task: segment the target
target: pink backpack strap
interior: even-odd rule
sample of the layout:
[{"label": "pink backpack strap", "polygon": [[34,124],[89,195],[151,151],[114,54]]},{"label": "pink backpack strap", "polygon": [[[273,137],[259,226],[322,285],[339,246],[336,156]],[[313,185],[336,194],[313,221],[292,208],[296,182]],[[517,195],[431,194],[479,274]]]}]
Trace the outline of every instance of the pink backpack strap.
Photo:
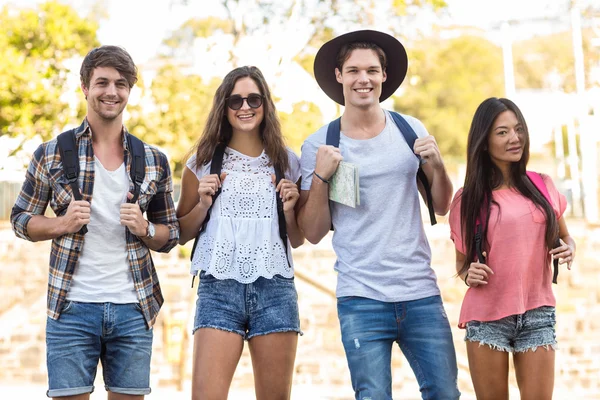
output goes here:
[{"label": "pink backpack strap", "polygon": [[547,187],[542,177],[539,173],[531,171],[526,171],[526,174],[531,181],[538,190],[546,199],[550,204],[550,205],[554,205],[548,191]]}]

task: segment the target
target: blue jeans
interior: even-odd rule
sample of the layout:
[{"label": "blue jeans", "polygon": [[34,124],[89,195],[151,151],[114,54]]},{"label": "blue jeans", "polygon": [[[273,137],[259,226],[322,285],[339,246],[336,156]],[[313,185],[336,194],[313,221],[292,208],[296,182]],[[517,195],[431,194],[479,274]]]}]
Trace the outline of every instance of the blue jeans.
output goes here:
[{"label": "blue jeans", "polygon": [[64,307],[58,320],[48,318],[46,328],[47,364],[49,384],[48,397],[69,396],[93,392],[98,361],[102,361],[105,389],[115,393],[134,395],[143,395],[151,393],[149,384],[153,331],[147,327],[139,304],[87,303],[68,301]]},{"label": "blue jeans", "polygon": [[460,397],[457,385],[457,363],[451,331],[440,296],[434,296],[418,300],[392,303],[378,301],[366,298],[349,296],[338,298],[338,312],[341,328],[342,339],[350,371],[352,384],[357,400],[377,400],[392,399],[391,353],[393,342],[398,343],[416,376],[423,399],[456,399]]}]

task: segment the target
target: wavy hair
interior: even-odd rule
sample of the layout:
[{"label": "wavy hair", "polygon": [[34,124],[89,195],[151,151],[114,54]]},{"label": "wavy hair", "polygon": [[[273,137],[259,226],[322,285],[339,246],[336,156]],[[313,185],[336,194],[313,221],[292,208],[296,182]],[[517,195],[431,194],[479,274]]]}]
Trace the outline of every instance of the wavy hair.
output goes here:
[{"label": "wavy hair", "polygon": [[117,70],[127,81],[130,89],[134,86],[137,81],[137,68],[134,63],[132,57],[124,48],[110,45],[105,45],[93,49],[85,56],[80,69],[80,79],[85,88],[89,88],[90,80],[93,74],[94,68],[105,67],[111,67]]},{"label": "wavy hair", "polygon": [[234,69],[227,74],[218,88],[215,94],[212,107],[202,134],[195,146],[196,160],[196,169],[211,161],[216,147],[221,143],[227,145],[231,139],[233,134],[232,127],[227,117],[226,100],[230,95],[239,79],[249,77],[256,83],[263,98],[264,116],[259,128],[260,136],[266,152],[274,166],[285,172],[289,167],[288,157],[279,121],[269,88],[263,75],[259,69],[253,66],[245,66]]},{"label": "wavy hair", "polygon": [[510,184],[525,197],[531,200],[546,216],[546,226],[545,241],[548,249],[552,249],[558,236],[558,222],[552,206],[529,179],[526,174],[526,168],[529,157],[529,134],[525,120],[519,108],[510,99],[493,97],[487,99],[480,104],[474,115],[469,132],[467,148],[467,163],[465,180],[461,200],[461,207],[460,211],[462,236],[466,251],[465,262],[459,274],[465,273],[476,255],[474,240],[477,217],[486,216],[482,228],[483,248],[490,248],[487,239],[487,229],[489,221],[491,205],[496,203],[492,197],[493,190],[501,186],[504,179],[501,171],[492,160],[487,149],[489,137],[492,133],[492,128],[498,116],[505,111],[512,111],[523,128],[523,152],[520,160],[511,164],[510,169]]}]

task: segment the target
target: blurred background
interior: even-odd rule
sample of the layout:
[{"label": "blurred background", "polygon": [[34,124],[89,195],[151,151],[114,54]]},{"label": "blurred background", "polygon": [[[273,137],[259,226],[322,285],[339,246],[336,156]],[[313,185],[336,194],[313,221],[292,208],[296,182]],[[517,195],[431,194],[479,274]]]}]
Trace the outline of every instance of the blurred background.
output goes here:
[{"label": "blurred background", "polygon": [[[509,97],[521,108],[529,126],[531,141],[530,169],[549,174],[568,199],[567,224],[579,247],[572,271],[563,270],[555,287],[558,304],[557,328],[558,342],[555,398],[600,399],[600,222],[599,218],[600,44],[600,2],[596,0],[445,0],[116,0],[0,1],[0,266],[0,397],[45,398],[46,382],[45,349],[45,303],[50,243],[31,243],[15,239],[8,219],[33,151],[39,144],[80,123],[85,114],[85,102],[79,86],[79,66],[88,50],[103,43],[124,46],[139,67],[140,79],[130,97],[125,119],[129,131],[168,154],[176,182],[174,197],[179,197],[179,180],[188,153],[201,133],[215,90],[223,76],[236,66],[255,65],[263,71],[272,89],[287,142],[299,155],[303,139],[344,111],[321,92],[313,78],[312,65],[316,51],[326,40],[354,29],[369,28],[389,32],[401,40],[409,53],[409,70],[404,84],[383,106],[419,118],[437,139],[456,190],[463,184],[467,132],[476,106],[488,96]],[[306,244],[294,252],[303,335],[299,341],[292,397],[296,399],[353,399],[336,313],[334,257],[329,236],[317,245]],[[190,399],[191,332],[196,289],[190,289],[189,246],[176,248],[168,255],[154,254],[166,301],[155,328],[151,398]],[[433,253],[433,263],[453,330],[459,365],[459,386],[465,399],[474,399],[463,340],[464,332],[455,327],[466,285],[454,277],[454,250],[444,218],[434,228],[424,221]],[[406,399],[420,399],[414,375],[397,347],[393,356],[394,397]],[[235,374],[230,399],[254,399],[251,361],[246,350]],[[92,399],[106,399],[100,371]],[[519,398],[515,380],[511,378],[511,398]]]}]

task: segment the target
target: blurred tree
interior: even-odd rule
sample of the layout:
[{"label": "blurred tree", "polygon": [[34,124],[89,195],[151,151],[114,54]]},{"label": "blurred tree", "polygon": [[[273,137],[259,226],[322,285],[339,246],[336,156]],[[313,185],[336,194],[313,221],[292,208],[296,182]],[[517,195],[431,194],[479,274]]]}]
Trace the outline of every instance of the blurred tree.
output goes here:
[{"label": "blurred tree", "polygon": [[[237,66],[247,50],[248,41],[264,41],[265,64],[280,66],[282,70],[290,63],[296,62],[311,74],[314,55],[321,44],[335,36],[336,31],[369,23],[375,24],[375,8],[387,7],[390,15],[407,14],[407,7],[445,7],[444,0],[388,0],[384,3],[371,0],[340,1],[336,0],[289,0],[285,1],[265,0],[220,0],[225,18],[211,17],[190,19],[163,41],[164,56],[182,61],[183,67],[179,70],[191,73],[197,39],[202,39],[204,48],[201,59],[197,60],[199,67],[206,63],[213,66],[212,70],[228,70]],[[146,126],[148,137],[157,136],[151,142],[188,150],[202,130],[204,118],[209,110],[202,105],[211,103],[215,85],[205,83],[200,78],[170,69],[171,78],[164,76],[164,70],[154,81],[163,81],[160,86],[165,90],[160,96],[154,92],[159,87],[152,84],[152,94],[159,110],[153,127]],[[291,113],[279,112],[284,134],[290,147],[298,152],[304,138],[322,125],[322,116],[316,104],[306,102],[295,103]],[[182,166],[183,150],[173,150],[171,155],[177,172]],[[170,134],[165,132],[172,128],[188,134],[195,129],[194,140],[184,139],[184,135],[173,133],[173,138],[165,140]],[[181,86],[194,89],[187,90],[167,84],[176,74],[178,82],[185,81],[190,83]],[[180,101],[184,111],[178,115],[171,115],[167,110],[178,109],[175,103]],[[169,100],[169,90],[175,90],[173,99]],[[180,0],[172,0],[172,4],[187,3]],[[307,25],[312,28],[307,33],[298,33],[306,30]],[[221,52],[225,52],[225,58],[218,57]],[[188,96],[185,100],[176,100],[182,96]],[[387,19],[380,26],[391,23]],[[190,113],[190,108],[199,111]],[[182,142],[175,144],[174,138]],[[284,73],[280,70],[276,75]]]},{"label": "blurred tree", "polygon": [[410,66],[407,80],[401,87],[401,95],[394,97],[395,110],[414,116],[422,121],[430,134],[434,135],[441,151],[444,156],[456,156],[464,158],[468,133],[473,115],[478,105],[486,98],[494,96],[501,96],[504,92],[502,54],[501,49],[483,38],[474,36],[462,36],[449,40],[428,39],[411,44],[409,51]]},{"label": "blurred tree", "polygon": [[[535,37],[528,40],[514,42],[513,50],[515,80],[517,88],[561,90],[567,92],[576,92],[574,56],[572,38],[570,30],[549,35]],[[595,35],[592,29],[587,29],[582,32],[584,59],[586,75],[589,76],[592,69],[600,64],[600,51],[592,46],[592,39]],[[587,80],[589,86],[590,82]]]},{"label": "blurred tree", "polygon": [[308,102],[301,102],[293,105],[293,109],[291,113],[279,111],[278,115],[281,122],[283,134],[286,140],[286,144],[292,148],[298,154],[300,154],[301,145],[308,136],[313,133],[323,125],[323,117],[319,108],[314,103]]},{"label": "blurred tree", "polygon": [[[149,89],[150,97],[149,102],[128,106],[128,111],[130,115],[127,125],[131,132],[146,141],[162,148],[169,155],[172,168],[176,176],[180,176],[187,155],[201,135],[209,112],[212,105],[213,96],[220,82],[216,79],[206,83],[198,75],[185,75],[175,66],[171,64],[166,64],[158,70]],[[143,88],[142,99],[148,98],[148,92]]]},{"label": "blurred tree", "polygon": [[48,140],[63,128],[74,116],[68,103],[70,93],[75,100],[77,96],[66,85],[68,75],[73,73],[67,65],[67,61],[77,56],[83,56],[98,43],[96,36],[97,24],[80,17],[71,7],[55,1],[49,1],[34,8],[10,9],[6,5],[0,12],[0,25],[3,29],[0,35],[0,136],[6,135],[28,139],[39,135],[44,140]]},{"label": "blurred tree", "polygon": [[[338,0],[219,0],[226,18],[209,17],[200,19],[190,19],[163,42],[169,55],[183,54],[193,47],[195,38],[209,38],[216,34],[223,34],[231,37],[229,53],[232,66],[237,67],[240,54],[244,52],[243,39],[247,37],[260,37],[270,42],[266,47],[279,57],[278,65],[294,60],[298,62],[312,75],[312,61],[317,50],[321,45],[341,31],[367,26],[394,27],[394,18],[427,7],[436,10],[447,6],[445,0],[389,0],[383,1],[365,0],[342,1]],[[288,39],[283,47],[276,45],[283,33]],[[377,14],[375,10],[385,10],[386,20],[379,21],[381,13]],[[302,34],[300,27],[312,27],[308,34]]]}]

